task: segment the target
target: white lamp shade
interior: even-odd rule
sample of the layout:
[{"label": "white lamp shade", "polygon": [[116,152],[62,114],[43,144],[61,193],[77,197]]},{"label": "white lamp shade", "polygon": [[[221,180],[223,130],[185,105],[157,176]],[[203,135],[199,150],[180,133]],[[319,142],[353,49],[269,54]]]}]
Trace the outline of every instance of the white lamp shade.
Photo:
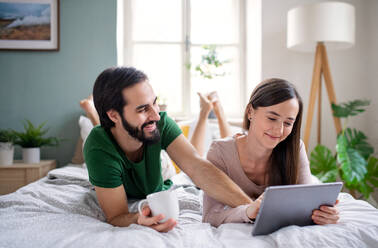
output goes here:
[{"label": "white lamp shade", "polygon": [[317,42],[323,42],[327,44],[327,48],[334,49],[344,49],[353,46],[355,42],[355,8],[350,4],[339,2],[323,2],[302,6],[288,10],[287,23],[287,48],[300,51],[313,51],[316,47]]}]

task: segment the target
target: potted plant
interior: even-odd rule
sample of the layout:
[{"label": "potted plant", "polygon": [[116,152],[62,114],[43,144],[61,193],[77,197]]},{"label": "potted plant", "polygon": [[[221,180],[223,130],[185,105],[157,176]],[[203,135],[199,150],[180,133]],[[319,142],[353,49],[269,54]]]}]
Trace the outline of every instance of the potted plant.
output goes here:
[{"label": "potted plant", "polygon": [[1,129],[0,132],[0,166],[6,166],[11,165],[13,164],[14,152],[14,142],[16,137],[14,132],[11,130],[7,130]]},{"label": "potted plant", "polygon": [[363,100],[356,100],[337,105],[333,103],[332,107],[334,116],[344,119],[342,132],[337,137],[336,153],[332,154],[331,150],[325,146],[321,145],[317,145],[311,153],[310,159],[311,171],[316,176],[323,182],[333,182],[340,178],[344,182],[344,186],[349,189],[351,194],[356,197],[356,191],[360,193],[367,199],[370,195],[378,186],[378,158],[373,156],[374,150],[372,146],[368,143],[366,135],[361,131],[347,127],[349,117],[354,116],[365,111],[365,107],[369,105],[371,101]]},{"label": "potted plant", "polygon": [[40,163],[40,147],[45,146],[58,146],[59,142],[58,138],[54,137],[50,137],[44,138],[46,137],[42,137],[47,133],[48,129],[43,129],[45,122],[36,127],[28,120],[24,123],[24,132],[15,132],[17,138],[16,139],[15,144],[22,146],[22,155],[24,163]]}]

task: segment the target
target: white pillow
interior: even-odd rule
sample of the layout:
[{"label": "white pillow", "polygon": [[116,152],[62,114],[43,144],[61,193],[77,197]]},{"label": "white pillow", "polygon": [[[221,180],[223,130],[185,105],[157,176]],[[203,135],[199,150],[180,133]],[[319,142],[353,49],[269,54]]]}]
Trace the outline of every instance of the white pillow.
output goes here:
[{"label": "white pillow", "polygon": [[83,147],[84,145],[86,140],[93,127],[94,127],[92,123],[89,118],[86,117],[81,115],[79,119],[80,133],[81,137],[83,141]]},{"label": "white pillow", "polygon": [[169,179],[175,175],[176,175],[176,170],[169,156],[165,150],[161,150],[161,156],[160,154],[161,160],[161,164],[162,176],[164,181],[168,179]]}]

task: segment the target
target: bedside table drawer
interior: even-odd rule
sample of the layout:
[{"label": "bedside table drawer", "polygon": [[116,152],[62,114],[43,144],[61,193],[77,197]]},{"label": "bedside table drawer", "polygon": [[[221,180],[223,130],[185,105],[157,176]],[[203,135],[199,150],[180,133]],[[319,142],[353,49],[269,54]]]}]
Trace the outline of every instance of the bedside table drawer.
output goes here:
[{"label": "bedside table drawer", "polygon": [[48,172],[56,167],[56,160],[43,160],[38,164],[25,164],[15,160],[15,164],[8,166],[0,166],[0,194],[7,194],[12,192],[18,189],[47,175]]},{"label": "bedside table drawer", "polygon": [[9,169],[5,170],[1,170],[0,173],[0,195],[2,194],[6,194],[12,192],[25,185],[26,172],[15,169]]}]

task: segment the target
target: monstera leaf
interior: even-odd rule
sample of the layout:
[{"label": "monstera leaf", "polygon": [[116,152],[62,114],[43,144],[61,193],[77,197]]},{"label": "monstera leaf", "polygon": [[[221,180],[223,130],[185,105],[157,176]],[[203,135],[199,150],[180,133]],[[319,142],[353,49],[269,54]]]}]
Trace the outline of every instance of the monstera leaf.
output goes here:
[{"label": "monstera leaf", "polygon": [[[373,191],[378,187],[378,158],[370,156],[374,153],[374,148],[368,143],[368,139],[364,133],[355,129],[346,128],[346,125],[337,138],[336,153],[336,159],[332,154],[330,150],[326,147],[319,145],[312,151],[310,158],[311,172],[324,182],[328,182],[335,181],[337,176],[343,180],[345,187],[351,190],[351,194],[355,196],[355,191],[361,192],[367,199]],[[344,103],[338,104],[332,104],[333,116],[341,118],[345,118],[357,115],[365,111],[366,107],[370,104],[370,100],[355,100]]]},{"label": "monstera leaf", "polygon": [[347,185],[347,187],[356,188],[358,185],[364,178],[367,172],[367,163],[363,156],[359,152],[359,151],[349,146],[348,145],[348,138],[344,135],[339,135],[337,142],[336,148],[337,152],[337,158],[338,162],[341,166],[342,173],[341,174],[343,180]]},{"label": "monstera leaf", "polygon": [[369,198],[370,193],[374,192],[374,188],[378,187],[378,159],[374,157],[370,157],[368,161],[367,168],[367,172],[365,176],[365,179],[361,182],[360,183],[357,189],[363,194],[365,198]]},{"label": "monstera leaf", "polygon": [[333,116],[341,118],[345,118],[350,116],[354,116],[365,111],[365,107],[369,105],[371,101],[367,100],[355,100],[349,102],[338,104],[332,104]]},{"label": "monstera leaf", "polygon": [[374,151],[374,148],[367,142],[367,138],[364,133],[355,129],[352,129],[349,128],[345,129],[344,134],[346,137],[348,145],[348,147],[352,148],[356,150],[363,156],[366,161]]},{"label": "monstera leaf", "polygon": [[332,182],[336,181],[336,179],[338,171],[336,160],[331,151],[326,147],[322,145],[317,145],[313,151],[311,153],[310,158],[310,162],[311,170],[312,174],[319,178],[320,181],[325,182]]},{"label": "monstera leaf", "polygon": [[370,157],[369,161],[368,159],[368,164],[367,168],[368,172],[365,179],[366,179],[366,181],[370,182],[372,186],[377,187],[378,187],[378,158],[372,157]]}]

